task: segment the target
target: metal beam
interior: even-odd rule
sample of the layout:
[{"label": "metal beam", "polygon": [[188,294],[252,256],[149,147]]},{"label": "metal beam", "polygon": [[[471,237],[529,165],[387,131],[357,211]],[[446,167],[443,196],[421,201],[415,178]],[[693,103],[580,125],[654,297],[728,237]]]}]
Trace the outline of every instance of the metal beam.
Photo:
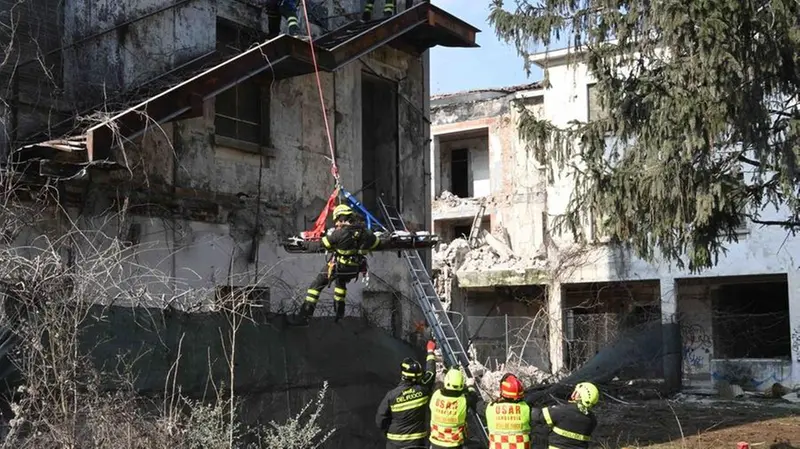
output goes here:
[{"label": "metal beam", "polygon": [[[90,128],[85,132],[87,162],[110,157],[111,150],[123,139],[132,139],[141,135],[150,125],[163,123],[180,118],[195,116],[202,112],[202,101],[206,101],[226,90],[254,76],[269,71],[279,79],[313,72],[310,45],[306,42],[286,35],[282,35],[248,50],[150,98],[137,104]],[[317,41],[316,55],[319,67],[326,71],[333,71],[378,48],[393,42],[404,46],[406,42],[416,48],[435,46],[439,43],[450,46],[474,47],[477,29],[427,2],[424,2],[364,30],[359,29],[363,24],[353,22],[333,32]],[[339,35],[347,36],[353,34],[341,42],[335,42]],[[331,48],[320,48],[330,41]]]}]

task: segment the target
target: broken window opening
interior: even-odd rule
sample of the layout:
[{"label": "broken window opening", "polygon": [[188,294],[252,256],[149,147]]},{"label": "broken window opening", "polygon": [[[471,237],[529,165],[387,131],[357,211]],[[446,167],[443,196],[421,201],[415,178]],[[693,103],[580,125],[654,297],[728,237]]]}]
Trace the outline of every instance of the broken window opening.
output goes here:
[{"label": "broken window opening", "polygon": [[453,233],[455,238],[462,238],[466,239],[469,237],[471,230],[471,225],[459,225],[453,227]]},{"label": "broken window opening", "polygon": [[607,110],[600,105],[599,93],[595,84],[597,83],[587,84],[587,117],[589,122],[590,122],[607,117]]},{"label": "broken window opening", "polygon": [[368,210],[377,213],[377,199],[382,196],[385,203],[398,206],[399,158],[399,149],[398,130],[399,132],[397,84],[362,71],[362,202]]},{"label": "broken window opening", "polygon": [[451,150],[451,193],[461,198],[467,198],[471,196],[469,190],[469,150],[465,148]]},{"label": "broken window opening", "polygon": [[[660,286],[657,281],[628,281],[573,284],[563,285],[565,348],[564,359],[566,367],[571,370],[578,369],[607,347],[614,344],[648,344],[649,340],[631,343],[636,338],[652,338],[652,333],[644,331],[661,323]],[[619,378],[656,378],[663,375],[662,366],[658,360],[641,361],[630,361],[620,368]]]},{"label": "broken window opening", "polygon": [[[270,103],[269,88],[262,84],[263,77],[252,77],[218,94],[215,100],[215,140],[219,145],[256,153],[262,153],[262,147],[270,147],[270,135],[269,124],[270,120],[269,107]],[[223,19],[217,19],[217,50],[221,55],[232,56],[238,54],[250,47],[253,43],[264,39],[263,33],[237,25]]]},{"label": "broken window opening", "polygon": [[728,284],[721,285],[713,301],[713,318],[712,325],[714,345],[714,359],[741,359],[745,358],[772,359],[787,359],[791,352],[788,285],[784,282],[768,282]]}]

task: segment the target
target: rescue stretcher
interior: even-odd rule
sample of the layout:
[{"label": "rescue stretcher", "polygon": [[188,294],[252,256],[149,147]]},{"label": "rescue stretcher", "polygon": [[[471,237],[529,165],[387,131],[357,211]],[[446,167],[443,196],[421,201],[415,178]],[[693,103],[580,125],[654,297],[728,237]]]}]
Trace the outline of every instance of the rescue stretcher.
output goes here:
[{"label": "rescue stretcher", "polygon": [[358,201],[352,194],[338,186],[329,198],[325,207],[315,222],[315,227],[309,231],[302,232],[297,236],[293,236],[285,239],[282,245],[287,252],[294,253],[321,253],[326,251],[322,247],[310,249],[306,243],[310,242],[319,241],[324,233],[327,218],[340,194],[350,206],[364,217],[366,227],[374,232],[383,242],[381,248],[374,251],[397,251],[411,249],[419,249],[430,248],[439,243],[439,237],[427,231],[391,231],[385,226]]},{"label": "rescue stretcher", "polygon": [[[411,249],[419,249],[430,248],[436,245],[439,241],[439,237],[426,231],[411,232],[407,231],[400,231],[389,233],[382,231],[375,231],[375,233],[384,243],[381,248],[374,251],[395,251]],[[287,252],[294,253],[321,253],[326,251],[321,247],[312,250],[307,247],[306,243],[312,241],[317,241],[320,239],[306,239],[301,236],[294,236],[286,239],[282,245]]]}]

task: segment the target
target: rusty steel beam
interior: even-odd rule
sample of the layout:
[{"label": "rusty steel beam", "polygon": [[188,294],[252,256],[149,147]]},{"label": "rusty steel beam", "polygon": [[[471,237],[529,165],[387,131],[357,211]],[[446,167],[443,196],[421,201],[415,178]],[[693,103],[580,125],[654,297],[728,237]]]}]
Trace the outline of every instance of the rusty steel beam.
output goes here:
[{"label": "rusty steel beam", "polygon": [[[311,73],[313,69],[310,46],[307,42],[288,36],[282,35],[246,51],[218,65],[136,105],[93,127],[86,131],[86,152],[89,162],[110,157],[110,151],[124,139],[131,139],[140,135],[147,127],[181,118],[196,117],[202,115],[202,102],[256,75],[268,71],[277,79]],[[410,44],[416,48],[435,46],[440,43],[449,46],[476,47],[475,36],[479,30],[427,2],[412,8],[362,31],[356,31],[353,36],[329,49],[315,47],[318,66],[325,71],[333,71],[380,47],[393,42],[402,46],[406,35]],[[345,27],[330,34],[346,32]],[[438,36],[442,33],[448,34],[447,38]]]}]

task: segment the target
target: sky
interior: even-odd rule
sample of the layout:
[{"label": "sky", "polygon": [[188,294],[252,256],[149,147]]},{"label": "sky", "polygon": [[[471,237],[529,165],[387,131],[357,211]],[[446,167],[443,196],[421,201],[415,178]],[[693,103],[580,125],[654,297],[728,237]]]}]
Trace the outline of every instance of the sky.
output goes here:
[{"label": "sky", "polygon": [[542,78],[541,70],[536,67],[532,68],[530,79],[526,76],[522,59],[513,47],[498,40],[488,20],[490,0],[432,0],[433,4],[456,16],[481,30],[477,35],[477,42],[481,48],[450,48],[438,46],[431,49],[431,94],[439,94],[464,90],[507,86],[535,82]]}]

